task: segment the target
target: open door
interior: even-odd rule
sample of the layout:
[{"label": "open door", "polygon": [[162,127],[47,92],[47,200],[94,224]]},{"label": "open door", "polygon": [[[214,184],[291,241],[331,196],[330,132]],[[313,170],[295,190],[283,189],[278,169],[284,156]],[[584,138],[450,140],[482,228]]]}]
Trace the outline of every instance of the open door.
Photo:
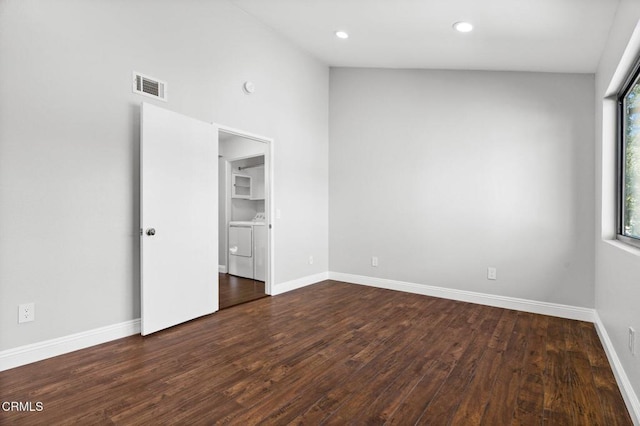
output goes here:
[{"label": "open door", "polygon": [[141,116],[141,319],[141,334],[146,335],[213,312],[218,311],[218,171],[218,131],[214,125],[175,113],[143,102]]}]

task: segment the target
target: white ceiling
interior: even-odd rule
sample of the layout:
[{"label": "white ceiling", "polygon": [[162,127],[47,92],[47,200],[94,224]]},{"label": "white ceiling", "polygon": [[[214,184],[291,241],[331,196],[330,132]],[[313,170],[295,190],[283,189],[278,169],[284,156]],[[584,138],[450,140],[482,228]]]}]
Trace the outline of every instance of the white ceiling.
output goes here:
[{"label": "white ceiling", "polygon": [[[406,68],[503,70],[592,73],[596,70],[619,0],[230,0],[236,5],[330,66]],[[471,33],[463,34],[452,30],[452,23],[463,20],[472,22],[476,28]],[[333,34],[338,29],[347,31],[350,35],[348,40],[340,40]]]}]

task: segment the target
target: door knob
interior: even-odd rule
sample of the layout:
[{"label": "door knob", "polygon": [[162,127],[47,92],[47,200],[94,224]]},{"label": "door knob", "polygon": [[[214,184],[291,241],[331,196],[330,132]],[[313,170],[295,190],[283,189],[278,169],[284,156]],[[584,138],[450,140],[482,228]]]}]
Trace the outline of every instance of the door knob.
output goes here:
[{"label": "door knob", "polygon": [[147,229],[146,233],[148,236],[152,236],[155,235],[156,232],[154,228],[151,228]]}]

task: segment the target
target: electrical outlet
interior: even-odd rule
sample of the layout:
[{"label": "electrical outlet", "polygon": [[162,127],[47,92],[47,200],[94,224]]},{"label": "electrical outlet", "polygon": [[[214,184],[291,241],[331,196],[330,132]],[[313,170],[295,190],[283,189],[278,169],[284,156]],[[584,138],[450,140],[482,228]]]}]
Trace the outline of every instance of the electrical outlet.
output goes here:
[{"label": "electrical outlet", "polygon": [[377,267],[378,265],[378,257],[374,256],[372,256],[371,261],[371,266],[373,267]]},{"label": "electrical outlet", "polygon": [[310,266],[311,265],[314,263],[314,259],[313,256],[309,256],[308,262]]},{"label": "electrical outlet", "polygon": [[493,267],[488,267],[487,270],[487,279],[490,280],[496,280],[497,278],[497,268]]},{"label": "electrical outlet", "polygon": [[35,307],[34,303],[29,303],[25,304],[20,304],[18,308],[18,323],[30,322],[35,320]]},{"label": "electrical outlet", "polygon": [[632,327],[628,327],[628,346],[630,351],[632,355],[635,355],[635,331]]}]

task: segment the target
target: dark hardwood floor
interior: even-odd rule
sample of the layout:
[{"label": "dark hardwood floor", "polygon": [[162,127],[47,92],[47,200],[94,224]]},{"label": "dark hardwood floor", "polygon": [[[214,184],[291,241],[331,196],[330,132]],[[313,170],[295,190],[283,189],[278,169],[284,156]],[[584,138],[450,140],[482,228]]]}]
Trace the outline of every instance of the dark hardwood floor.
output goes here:
[{"label": "dark hardwood floor", "polygon": [[265,292],[265,282],[219,273],[219,308],[222,309],[268,296]]},{"label": "dark hardwood floor", "polygon": [[379,424],[400,425],[427,424],[480,425],[632,425],[593,324],[331,281],[327,281],[284,294],[254,301],[145,337],[133,336],[0,373],[0,400],[42,402],[42,412],[0,412],[1,424],[216,424]]}]

